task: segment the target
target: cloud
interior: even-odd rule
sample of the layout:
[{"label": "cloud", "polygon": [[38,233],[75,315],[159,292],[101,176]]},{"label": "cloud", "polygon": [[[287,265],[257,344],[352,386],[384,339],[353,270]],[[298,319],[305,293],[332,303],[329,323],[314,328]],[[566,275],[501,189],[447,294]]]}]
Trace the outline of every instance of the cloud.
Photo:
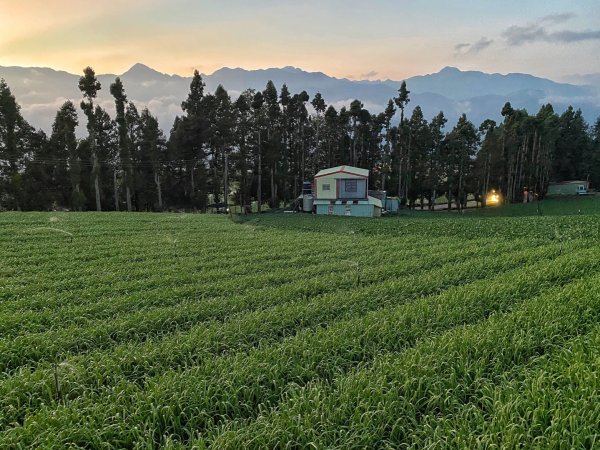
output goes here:
[{"label": "cloud", "polygon": [[587,85],[596,87],[600,89],[600,72],[596,73],[580,74],[572,74],[561,77],[560,81],[573,84],[580,85]]},{"label": "cloud", "polygon": [[550,39],[554,42],[562,42],[566,43],[577,42],[587,40],[596,40],[600,39],[600,30],[573,31],[566,30],[549,34]]},{"label": "cloud", "polygon": [[472,110],[472,103],[469,99],[465,101],[458,101],[456,104],[455,109],[455,113],[458,115],[465,114],[469,114]]},{"label": "cloud", "polygon": [[378,72],[373,70],[370,71],[364,74],[362,74],[359,76],[363,79],[367,79],[372,78],[378,75]]},{"label": "cloud", "polygon": [[547,15],[542,17],[537,21],[540,23],[554,24],[558,24],[566,22],[575,17],[575,14],[571,12],[564,13]]},{"label": "cloud", "polygon": [[[36,101],[34,100],[35,94],[32,94],[30,102],[21,102],[21,113],[31,125],[38,129],[44,130],[48,132],[52,129],[52,124],[57,111],[67,99],[63,97],[59,97],[50,99],[46,102]],[[80,126],[82,132],[85,127],[81,127],[82,120],[80,118]]]},{"label": "cloud", "polygon": [[[363,101],[363,109],[370,111],[381,111],[385,108],[386,104],[376,102],[372,101]],[[350,105],[355,99],[353,98],[350,98],[331,102],[330,105],[334,107],[338,112],[343,107],[349,109]]]},{"label": "cloud", "polygon": [[482,37],[469,48],[468,53],[477,53],[481,51],[490,46],[493,42],[493,40]]},{"label": "cloud", "polygon": [[455,52],[455,56],[460,56],[473,55],[478,53],[482,51],[491,45],[494,41],[485,37],[479,38],[479,40],[472,44],[470,43],[459,43],[454,46]]},{"label": "cloud", "polygon": [[519,46],[529,42],[532,42],[546,39],[547,33],[543,27],[538,24],[532,24],[525,26],[512,26],[505,30],[502,35],[510,46]]},{"label": "cloud", "polygon": [[524,25],[515,25],[506,29],[502,34],[509,46],[520,46],[529,43],[537,42],[560,43],[567,43],[579,42],[589,40],[600,40],[600,30],[562,30],[556,31],[548,30],[548,26],[551,26],[564,23],[575,16],[571,13],[550,15],[542,17],[535,22]]},{"label": "cloud", "polygon": [[600,95],[594,96],[582,96],[570,97],[555,95],[549,95],[539,100],[539,104],[541,105],[549,103],[553,104],[572,105],[578,105],[580,106],[591,105],[595,107],[600,107]]}]

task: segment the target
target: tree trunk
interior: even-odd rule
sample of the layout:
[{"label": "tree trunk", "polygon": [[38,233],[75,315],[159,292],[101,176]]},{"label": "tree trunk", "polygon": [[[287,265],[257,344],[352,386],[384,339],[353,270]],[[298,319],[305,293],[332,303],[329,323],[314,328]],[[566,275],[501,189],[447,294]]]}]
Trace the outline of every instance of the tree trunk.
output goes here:
[{"label": "tree trunk", "polygon": [[113,171],[113,179],[114,193],[114,197],[115,211],[119,211],[119,197],[117,179],[117,171],[116,167]]},{"label": "tree trunk", "polygon": [[[81,189],[79,183],[76,183],[75,187],[75,191],[77,194],[79,194]],[[77,209],[80,213],[82,210],[81,204],[78,204]],[[79,195],[78,195],[77,196],[78,200],[79,199]]]},{"label": "tree trunk", "polygon": [[489,185],[491,170],[491,150],[488,151],[486,166],[485,179],[484,186],[483,199],[483,203],[484,207],[486,205],[487,195],[490,186]]},{"label": "tree trunk", "polygon": [[464,168],[464,162],[462,154],[459,166],[459,181],[458,186],[457,205],[457,209],[460,211],[458,212],[462,211],[462,207],[464,194],[463,190]]},{"label": "tree trunk", "polygon": [[353,126],[352,146],[351,151],[351,161],[352,165],[356,165],[355,159],[356,151],[356,121]]},{"label": "tree trunk", "polygon": [[531,161],[529,172],[528,182],[527,184],[530,192],[535,192],[536,176],[536,169],[537,171],[539,149],[537,146],[538,141],[537,134],[537,130],[534,131],[534,136],[532,144],[532,148]]},{"label": "tree trunk", "polygon": [[246,163],[247,159],[246,150],[246,136],[244,132],[241,143],[240,148],[240,170],[241,174],[240,179],[240,188],[239,192],[240,212],[245,213],[246,200],[247,196],[247,174]]},{"label": "tree trunk", "polygon": [[529,139],[529,135],[527,135],[524,140],[520,148],[519,155],[518,163],[517,176],[515,188],[515,193],[519,192],[519,197],[514,199],[522,201],[522,196],[524,191],[525,167]]},{"label": "tree trunk", "polygon": [[213,193],[215,197],[214,201],[218,204],[219,197],[221,190],[219,186],[218,173],[218,167],[217,161],[219,157],[217,153],[217,150],[215,149],[213,161],[214,161],[213,167],[214,171],[213,174],[214,178]]},{"label": "tree trunk", "polygon": [[273,166],[270,171],[271,199],[271,206],[272,208],[276,208],[276,189],[275,185],[274,178],[275,167]]},{"label": "tree trunk", "polygon": [[398,195],[399,201],[401,201],[403,197],[402,188],[402,159],[400,155],[398,163]]},{"label": "tree trunk", "polygon": [[511,201],[513,197],[513,167],[514,165],[513,158],[512,156],[508,162],[507,177],[507,185],[506,200]]},{"label": "tree trunk", "polygon": [[257,196],[258,212],[260,213],[262,210],[262,156],[260,152],[260,133],[259,136],[259,144],[258,167],[258,177]]},{"label": "tree trunk", "polygon": [[195,167],[195,163],[191,166],[190,177],[190,197],[193,204],[195,197],[195,184],[194,175]]},{"label": "tree trunk", "polygon": [[296,173],[294,176],[294,194],[293,201],[295,201],[298,197],[298,176]]},{"label": "tree trunk", "polygon": [[299,135],[300,133],[301,151],[301,170],[302,174],[301,177],[301,181],[304,181],[305,177],[306,170],[305,151],[305,142],[303,134],[303,128],[301,125]]},{"label": "tree trunk", "polygon": [[127,185],[126,188],[126,196],[127,210],[128,212],[132,212],[132,201],[131,190],[129,185]]},{"label": "tree trunk", "polygon": [[412,177],[411,170],[412,172],[411,159],[412,133],[409,133],[408,138],[407,152],[406,163],[406,175],[404,179],[404,192],[407,197],[411,186],[411,179]]},{"label": "tree trunk", "polygon": [[158,203],[158,207],[159,211],[163,211],[162,193],[160,177],[155,171],[154,176],[154,180],[156,185],[157,191]]},{"label": "tree trunk", "polygon": [[540,186],[540,177],[541,163],[542,165],[541,158],[542,147],[541,144],[541,136],[538,136],[536,147],[537,147],[536,155],[534,165],[535,165],[534,180],[534,195],[539,195],[540,191],[541,191]]},{"label": "tree trunk", "polygon": [[100,194],[99,175],[99,168],[98,159],[94,148],[93,153],[93,166],[92,171],[94,179],[95,198],[96,202],[96,207],[97,211],[101,211],[101,198]]},{"label": "tree trunk", "polygon": [[314,173],[317,173],[317,169],[319,165],[319,161],[321,160],[320,147],[320,128],[321,124],[320,117],[321,116],[317,115],[316,139],[315,146],[315,152],[314,165],[313,170],[314,168]]},{"label": "tree trunk", "polygon": [[519,161],[521,153],[521,148],[520,145],[517,149],[517,153],[515,162],[513,179],[512,196],[512,200],[513,202],[517,201],[518,197],[518,181],[519,171],[518,173],[520,161],[519,163]]},{"label": "tree trunk", "polygon": [[225,151],[225,149],[223,149],[224,155],[224,165],[225,163],[224,172],[224,203],[226,208],[228,208],[228,195],[229,191],[228,180],[228,155]]}]

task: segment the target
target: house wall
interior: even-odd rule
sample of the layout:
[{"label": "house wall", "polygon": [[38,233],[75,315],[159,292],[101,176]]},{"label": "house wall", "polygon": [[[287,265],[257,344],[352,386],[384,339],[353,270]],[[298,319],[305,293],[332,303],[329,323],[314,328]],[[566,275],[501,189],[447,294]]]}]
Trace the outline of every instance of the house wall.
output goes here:
[{"label": "house wall", "polygon": [[342,216],[365,217],[377,217],[381,215],[381,208],[371,204],[335,204],[331,205],[325,204],[323,205],[316,205],[316,212],[320,215],[335,215]]},{"label": "house wall", "polygon": [[[367,198],[367,180],[363,179],[338,179],[339,187],[338,191],[340,199],[362,199]],[[346,189],[346,180],[356,182],[356,192],[348,192]]]},{"label": "house wall", "polygon": [[[334,200],[337,198],[336,187],[337,180],[335,178],[327,176],[328,177],[322,177],[316,178],[316,187],[315,191],[317,199]],[[323,187],[325,185],[329,185],[330,190],[324,190]]]}]

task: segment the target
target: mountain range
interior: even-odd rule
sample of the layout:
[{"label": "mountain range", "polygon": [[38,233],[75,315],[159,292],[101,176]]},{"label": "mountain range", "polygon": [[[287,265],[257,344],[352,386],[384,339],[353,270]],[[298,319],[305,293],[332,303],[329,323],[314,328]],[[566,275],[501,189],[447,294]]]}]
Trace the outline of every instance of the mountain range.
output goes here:
[{"label": "mountain range", "polygon": [[[592,76],[573,78],[587,84],[566,84],[522,73],[492,74],[476,71],[464,71],[451,67],[446,67],[436,73],[411,77],[405,80],[410,91],[410,102],[407,108],[408,115],[419,104],[428,120],[442,110],[448,119],[448,127],[452,126],[463,112],[477,126],[488,117],[501,122],[500,112],[505,102],[510,101],[514,108],[523,108],[534,115],[542,104],[550,102],[559,114],[570,105],[581,110],[590,123],[600,116],[600,77]],[[234,100],[247,87],[262,91],[269,79],[274,82],[279,91],[285,82],[292,94],[306,90],[311,97],[320,91],[325,101],[338,109],[358,98],[371,113],[382,112],[388,101],[396,95],[401,82],[393,80],[361,81],[332,77],[320,72],[309,72],[293,67],[254,70],[223,68],[209,75],[202,75],[206,85],[206,92],[213,92],[219,84],[223,85]],[[81,96],[78,86],[79,75],[47,68],[0,67],[0,78],[4,78],[21,107],[22,114],[33,126],[49,133],[57,110],[67,98],[79,104]],[[181,102],[187,97],[191,78],[161,73],[139,62],[120,75],[127,95],[140,109],[146,105],[157,118],[167,136],[176,115],[181,114]],[[102,87],[97,101],[114,116],[114,101],[108,90],[117,74],[97,75]],[[80,114],[79,134],[84,134],[84,118]]]}]

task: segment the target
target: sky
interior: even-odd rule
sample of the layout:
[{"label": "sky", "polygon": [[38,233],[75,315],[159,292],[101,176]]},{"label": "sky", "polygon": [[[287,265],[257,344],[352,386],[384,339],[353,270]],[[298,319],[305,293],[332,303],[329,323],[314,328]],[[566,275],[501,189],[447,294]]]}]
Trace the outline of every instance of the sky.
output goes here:
[{"label": "sky", "polygon": [[0,66],[48,67],[79,74],[88,64],[98,73],[121,74],[138,61],[165,73],[190,76],[194,69],[209,74],[222,67],[239,67],[250,69],[290,66],[353,79],[403,79],[411,76],[436,72],[446,66],[500,73],[523,72],[562,81],[575,74],[600,73],[600,0],[360,0],[50,0],[0,0]]}]

